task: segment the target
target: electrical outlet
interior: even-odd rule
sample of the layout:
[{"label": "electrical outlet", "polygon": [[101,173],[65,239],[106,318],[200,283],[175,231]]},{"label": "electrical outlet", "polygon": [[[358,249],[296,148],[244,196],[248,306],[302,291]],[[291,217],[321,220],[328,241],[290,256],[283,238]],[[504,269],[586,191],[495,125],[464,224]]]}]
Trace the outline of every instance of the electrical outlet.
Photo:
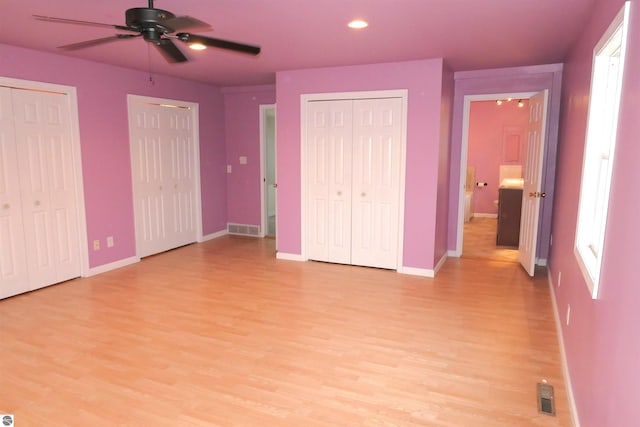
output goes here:
[{"label": "electrical outlet", "polygon": [[228,174],[232,173],[232,165],[227,165],[227,172]]},{"label": "electrical outlet", "polygon": [[110,248],[114,246],[114,240],[113,236],[108,236],[106,239],[106,244],[108,248]]},{"label": "electrical outlet", "polygon": [[569,304],[567,305],[566,320],[566,325],[569,326],[570,320],[571,308]]},{"label": "electrical outlet", "polygon": [[560,271],[558,274],[557,285],[558,289],[559,288],[561,284],[562,273]]},{"label": "electrical outlet", "polygon": [[97,239],[93,241],[93,250],[96,251],[100,250],[100,240],[97,240]]}]

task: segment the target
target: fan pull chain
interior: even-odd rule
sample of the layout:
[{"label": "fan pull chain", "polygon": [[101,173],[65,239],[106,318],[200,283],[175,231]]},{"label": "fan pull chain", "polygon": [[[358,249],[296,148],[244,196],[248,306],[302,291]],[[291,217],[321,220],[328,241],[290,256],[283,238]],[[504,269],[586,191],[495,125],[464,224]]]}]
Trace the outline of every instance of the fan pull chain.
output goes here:
[{"label": "fan pull chain", "polygon": [[151,66],[151,51],[149,43],[147,43],[148,64],[149,70],[149,81],[152,86],[155,85],[155,81],[152,73]]}]

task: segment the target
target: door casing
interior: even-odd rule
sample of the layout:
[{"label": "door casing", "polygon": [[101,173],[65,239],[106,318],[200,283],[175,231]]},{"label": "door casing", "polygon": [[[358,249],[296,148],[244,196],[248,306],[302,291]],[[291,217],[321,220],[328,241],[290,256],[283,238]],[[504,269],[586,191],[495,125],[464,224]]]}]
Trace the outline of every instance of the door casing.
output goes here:
[{"label": "door casing", "polygon": [[89,256],[87,238],[87,234],[82,166],[78,107],[76,87],[41,82],[2,77],[0,77],[0,86],[14,89],[49,92],[59,93],[65,95],[69,106],[70,132],[70,146],[72,154],[71,163],[75,186],[74,193],[76,204],[76,218],[78,230],[78,245],[80,257],[80,276],[85,277],[89,275]]},{"label": "door casing", "polygon": [[407,120],[408,90],[403,89],[399,90],[392,90],[353,92],[322,93],[301,95],[301,210],[302,214],[301,221],[301,260],[308,260],[307,251],[307,239],[309,223],[309,216],[307,203],[308,195],[307,189],[308,185],[308,173],[307,169],[308,161],[307,139],[308,103],[315,101],[332,100],[350,100],[380,98],[400,98],[402,102],[402,121],[401,140],[399,196],[398,221],[398,241],[396,269],[400,270],[403,266],[404,228],[405,186],[406,164]]},{"label": "door casing", "polygon": [[[469,122],[471,102],[476,101],[491,101],[510,98],[515,99],[528,99],[541,91],[534,91],[530,92],[516,92],[470,95],[464,95],[462,127],[462,138],[460,158],[460,187],[458,193],[458,208],[456,249],[448,254],[455,257],[459,257],[462,255],[464,222],[464,206],[466,174],[468,155],[469,131]],[[540,168],[544,168],[545,159],[543,161]],[[548,135],[545,133],[544,137],[546,142]],[[546,103],[550,103],[549,98]]]},{"label": "door casing", "polygon": [[[199,149],[200,145],[199,136],[199,104],[185,101],[159,98],[148,97],[129,94],[127,98],[128,105],[135,103],[158,105],[167,107],[184,108],[188,108],[191,112],[193,147],[193,153],[194,181],[194,186],[193,190],[195,195],[194,201],[195,219],[194,217],[196,232],[195,241],[200,243],[203,239],[201,200],[200,158]],[[136,257],[140,257],[137,240],[138,230],[136,230]],[[129,123],[131,123],[131,111],[129,108]],[[131,127],[130,130],[130,150],[132,149],[131,142]],[[132,169],[132,180],[134,172]],[[134,204],[136,202],[134,193]],[[132,191],[133,189],[133,180],[132,182]]]}]

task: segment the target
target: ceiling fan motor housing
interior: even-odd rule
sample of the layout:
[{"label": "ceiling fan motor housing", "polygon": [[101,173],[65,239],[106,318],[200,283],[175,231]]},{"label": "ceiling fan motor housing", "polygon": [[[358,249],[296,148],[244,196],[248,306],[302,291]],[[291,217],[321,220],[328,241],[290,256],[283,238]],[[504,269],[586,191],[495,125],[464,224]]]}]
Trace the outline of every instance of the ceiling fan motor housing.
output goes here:
[{"label": "ceiling fan motor housing", "polygon": [[145,40],[150,41],[154,41],[159,40],[161,35],[175,31],[168,26],[162,25],[163,21],[169,20],[175,18],[174,14],[168,11],[152,8],[132,8],[127,10],[125,14],[126,26],[142,33]]}]

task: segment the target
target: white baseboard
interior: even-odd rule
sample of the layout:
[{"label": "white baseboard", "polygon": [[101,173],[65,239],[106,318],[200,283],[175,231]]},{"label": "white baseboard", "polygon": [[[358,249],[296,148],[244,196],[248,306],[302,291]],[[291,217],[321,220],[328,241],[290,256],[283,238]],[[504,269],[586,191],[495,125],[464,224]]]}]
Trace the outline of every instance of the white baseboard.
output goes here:
[{"label": "white baseboard", "polygon": [[293,254],[281,252],[277,252],[276,255],[276,259],[286,260],[295,261],[307,261],[299,254]]},{"label": "white baseboard", "polygon": [[403,274],[419,276],[425,277],[432,278],[436,275],[434,270],[402,266],[402,267],[398,268],[396,272]]},{"label": "white baseboard", "polygon": [[438,273],[438,272],[442,267],[445,263],[448,257],[448,253],[447,255],[446,251],[436,265],[434,269],[434,275]]},{"label": "white baseboard", "polygon": [[535,264],[539,266],[547,266],[547,259],[536,259],[536,260]]},{"label": "white baseboard", "polygon": [[224,229],[217,232],[203,236],[201,240],[198,242],[202,242],[215,239],[224,236],[228,234],[228,230]]},{"label": "white baseboard", "polygon": [[93,276],[123,267],[139,262],[140,262],[140,258],[136,257],[131,257],[117,261],[107,264],[92,268],[91,267],[83,277],[89,277]]},{"label": "white baseboard", "polygon": [[448,257],[460,258],[462,254],[461,252],[463,251],[459,250],[449,250],[447,253]]},{"label": "white baseboard", "polygon": [[571,381],[570,374],[568,369],[564,342],[560,317],[555,296],[553,280],[552,279],[550,270],[547,271],[549,289],[551,296],[553,310],[560,353],[562,370],[569,407],[569,411],[572,424],[573,427],[580,427],[579,418]]},{"label": "white baseboard", "polygon": [[482,218],[497,218],[497,213],[475,213],[474,212],[473,217]]}]

